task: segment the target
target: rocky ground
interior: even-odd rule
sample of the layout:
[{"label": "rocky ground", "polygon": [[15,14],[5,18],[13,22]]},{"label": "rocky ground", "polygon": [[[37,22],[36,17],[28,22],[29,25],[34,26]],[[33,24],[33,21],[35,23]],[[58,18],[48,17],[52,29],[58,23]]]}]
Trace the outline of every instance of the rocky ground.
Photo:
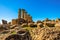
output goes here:
[{"label": "rocky ground", "polygon": [[54,27],[48,28],[50,27],[43,27],[45,28],[37,29],[32,30],[32,35],[33,33],[32,37],[32,40],[60,40],[60,30]]},{"label": "rocky ground", "polygon": [[[38,28],[34,28],[26,27],[28,28],[24,28],[30,31],[29,32],[31,36],[31,40],[60,40],[60,28],[56,27],[58,28],[54,27],[48,27]],[[21,29],[20,28],[17,28],[13,29],[0,33],[0,40],[6,40],[4,39],[10,35],[16,34],[17,31]]]}]

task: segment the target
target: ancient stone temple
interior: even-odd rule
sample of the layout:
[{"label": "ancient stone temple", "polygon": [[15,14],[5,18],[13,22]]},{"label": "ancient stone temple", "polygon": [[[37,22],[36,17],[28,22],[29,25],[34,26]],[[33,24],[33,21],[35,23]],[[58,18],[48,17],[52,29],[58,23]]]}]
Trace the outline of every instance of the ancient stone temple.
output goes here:
[{"label": "ancient stone temple", "polygon": [[32,22],[32,17],[28,14],[27,13],[25,9],[19,9],[18,12],[18,18],[16,19],[12,19],[12,25],[18,24],[29,23],[27,22]]}]

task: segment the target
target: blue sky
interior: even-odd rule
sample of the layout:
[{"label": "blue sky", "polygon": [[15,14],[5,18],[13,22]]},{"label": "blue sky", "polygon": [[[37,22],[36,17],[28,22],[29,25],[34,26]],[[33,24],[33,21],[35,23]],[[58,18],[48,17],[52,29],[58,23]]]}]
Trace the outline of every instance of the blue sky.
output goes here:
[{"label": "blue sky", "polygon": [[17,18],[18,12],[19,7],[20,8],[24,8],[28,13],[29,14],[31,15],[34,21],[40,20],[44,20],[46,18],[53,19],[60,18],[60,0],[0,0],[0,23],[2,19],[4,19],[8,21],[12,21],[10,20]]}]

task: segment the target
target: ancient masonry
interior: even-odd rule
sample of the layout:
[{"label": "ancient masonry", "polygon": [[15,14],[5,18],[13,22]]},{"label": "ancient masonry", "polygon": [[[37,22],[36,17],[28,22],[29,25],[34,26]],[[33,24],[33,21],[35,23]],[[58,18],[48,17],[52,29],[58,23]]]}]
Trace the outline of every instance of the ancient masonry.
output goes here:
[{"label": "ancient masonry", "polygon": [[31,23],[32,21],[32,17],[28,14],[27,13],[25,9],[19,9],[18,12],[18,18],[16,19],[12,19],[12,25],[25,23]]},{"label": "ancient masonry", "polygon": [[6,20],[2,20],[2,24],[7,24],[7,21]]}]

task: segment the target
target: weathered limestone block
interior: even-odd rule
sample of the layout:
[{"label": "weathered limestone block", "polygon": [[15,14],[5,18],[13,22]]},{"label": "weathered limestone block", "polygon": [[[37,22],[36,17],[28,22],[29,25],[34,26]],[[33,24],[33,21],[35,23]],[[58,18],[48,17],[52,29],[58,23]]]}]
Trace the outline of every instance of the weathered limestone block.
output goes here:
[{"label": "weathered limestone block", "polygon": [[60,29],[60,23],[56,23],[55,26],[57,29]]},{"label": "weathered limestone block", "polygon": [[31,27],[37,27],[37,24],[32,23],[28,23],[28,26]]},{"label": "weathered limestone block", "polygon": [[47,23],[45,24],[49,27],[55,27],[55,24]]},{"label": "weathered limestone block", "polygon": [[4,30],[8,30],[9,29],[7,24],[3,24],[5,25],[0,25],[0,32]]},{"label": "weathered limestone block", "polygon": [[39,28],[40,28],[44,27],[42,23],[38,23],[37,26]]},{"label": "weathered limestone block", "polygon": [[13,25],[9,27],[11,28],[9,29],[15,29],[13,28],[17,27],[17,25]]},{"label": "weathered limestone block", "polygon": [[28,27],[28,24],[26,23],[24,23],[20,26],[24,27]]},{"label": "weathered limestone block", "polygon": [[7,24],[7,21],[6,20],[2,20],[2,24]]},{"label": "weathered limestone block", "polygon": [[55,26],[56,27],[60,27],[60,23],[56,23]]}]

